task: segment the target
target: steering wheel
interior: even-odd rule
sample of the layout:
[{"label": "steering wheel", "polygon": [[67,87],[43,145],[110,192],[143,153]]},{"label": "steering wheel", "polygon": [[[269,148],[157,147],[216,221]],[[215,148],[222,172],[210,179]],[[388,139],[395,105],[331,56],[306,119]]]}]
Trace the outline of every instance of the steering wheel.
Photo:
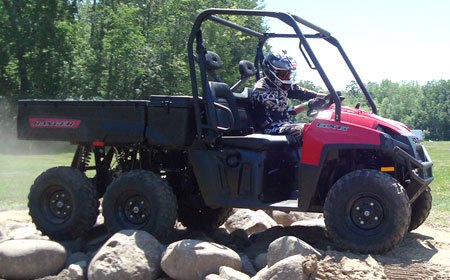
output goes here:
[{"label": "steering wheel", "polygon": [[[307,116],[309,117],[313,117],[317,115],[319,111],[322,111],[328,109],[333,103],[334,105],[334,101],[329,94],[319,99],[326,101],[325,102],[324,104],[313,109],[308,109],[307,112]],[[346,98],[339,93],[341,92],[338,92],[338,96],[339,96],[341,102]]]}]

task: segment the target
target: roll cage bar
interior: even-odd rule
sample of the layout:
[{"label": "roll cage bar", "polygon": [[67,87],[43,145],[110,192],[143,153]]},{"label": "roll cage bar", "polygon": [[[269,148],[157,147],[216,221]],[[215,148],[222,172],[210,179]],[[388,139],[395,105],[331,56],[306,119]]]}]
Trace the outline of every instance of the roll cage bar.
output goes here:
[{"label": "roll cage bar", "polygon": [[[340,122],[341,116],[341,103],[339,97],[306,39],[323,39],[337,48],[364,95],[373,113],[377,113],[376,105],[339,42],[327,31],[295,15],[289,13],[254,10],[230,9],[208,9],[201,12],[196,18],[188,40],[188,56],[196,125],[197,133],[197,137],[201,137],[203,128],[208,129],[208,136],[214,137],[214,133],[218,133],[217,123],[217,119],[215,115],[215,106],[218,106],[214,102],[208,82],[205,56],[207,51],[203,44],[203,40],[201,26],[205,21],[211,21],[235,29],[258,39],[255,58],[256,78],[260,78],[260,67],[264,57],[262,49],[266,41],[271,38],[298,38],[300,41],[299,48],[306,61],[311,69],[317,70],[329,92],[335,104],[335,120]],[[235,23],[219,17],[218,15],[233,15],[266,17],[278,19],[294,29],[294,33],[263,33]],[[195,66],[194,42],[195,40],[195,50],[199,67],[200,81],[202,89],[202,98],[206,108],[206,117],[207,123],[203,126],[201,122],[200,103]],[[304,26],[318,32],[314,34],[305,34],[301,31],[300,26]]]}]

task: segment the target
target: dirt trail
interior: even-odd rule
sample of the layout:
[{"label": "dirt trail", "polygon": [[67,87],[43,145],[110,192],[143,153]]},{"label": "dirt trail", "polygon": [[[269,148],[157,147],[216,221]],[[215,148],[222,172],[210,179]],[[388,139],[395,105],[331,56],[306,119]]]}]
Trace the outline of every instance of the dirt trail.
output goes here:
[{"label": "dirt trail", "polygon": [[[373,255],[370,257],[366,255],[356,255],[345,252],[332,252],[334,261],[327,263],[329,266],[323,268],[328,269],[329,275],[336,279],[351,279],[348,277],[351,273],[353,279],[387,279],[383,277],[379,278],[377,273],[368,275],[366,271],[361,271],[361,277],[354,277],[359,274],[345,272],[344,266],[356,271],[359,269],[353,266],[359,262],[351,262],[358,259],[367,262],[371,265],[369,259],[374,258],[382,267],[376,271],[380,271],[390,279],[396,280],[413,279],[421,280],[426,279],[446,279],[450,280],[450,228],[437,228],[433,226],[425,224],[407,235],[403,242],[393,250],[383,255]],[[12,225],[28,224],[31,220],[26,210],[20,210],[18,211],[8,211],[0,212],[0,229],[7,224]],[[345,265],[334,266],[336,259]],[[343,271],[330,271],[339,268]]]}]

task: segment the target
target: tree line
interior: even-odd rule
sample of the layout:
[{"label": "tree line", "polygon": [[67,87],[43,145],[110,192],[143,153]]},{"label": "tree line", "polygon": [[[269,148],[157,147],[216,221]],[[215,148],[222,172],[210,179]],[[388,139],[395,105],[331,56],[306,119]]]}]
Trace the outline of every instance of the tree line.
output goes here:
[{"label": "tree line", "polygon": [[[212,7],[254,9],[263,9],[263,1],[255,0],[97,0],[66,0],[62,1],[44,0],[0,0],[0,122],[10,127],[14,126],[13,118],[15,114],[14,104],[19,99],[25,98],[88,99],[146,99],[149,94],[190,94],[190,83],[186,47],[187,39],[194,19],[201,10]],[[411,127],[425,129],[431,139],[450,140],[449,117],[449,102],[450,81],[431,81],[423,86],[415,82],[395,83],[387,80],[380,83],[367,83],[368,88],[375,100],[382,116],[402,121]],[[210,40],[206,42],[209,49],[217,51],[225,62],[225,69],[220,72],[223,79],[231,84],[239,79],[237,68],[239,60],[254,58],[255,41],[233,30],[209,23],[203,31]],[[248,18],[236,17],[231,20],[264,32],[269,29],[261,18]],[[346,103],[351,105],[361,99],[362,95],[352,82],[343,94],[347,96]]]}]

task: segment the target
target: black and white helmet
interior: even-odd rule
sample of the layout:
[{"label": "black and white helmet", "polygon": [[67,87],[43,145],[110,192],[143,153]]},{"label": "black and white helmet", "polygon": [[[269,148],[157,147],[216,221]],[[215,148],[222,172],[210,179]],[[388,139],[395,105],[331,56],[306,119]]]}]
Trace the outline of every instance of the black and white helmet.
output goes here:
[{"label": "black and white helmet", "polygon": [[265,75],[270,82],[276,86],[284,90],[288,90],[292,84],[291,78],[292,74],[295,69],[295,65],[292,59],[284,54],[274,53],[270,53],[263,59],[263,70]]}]

